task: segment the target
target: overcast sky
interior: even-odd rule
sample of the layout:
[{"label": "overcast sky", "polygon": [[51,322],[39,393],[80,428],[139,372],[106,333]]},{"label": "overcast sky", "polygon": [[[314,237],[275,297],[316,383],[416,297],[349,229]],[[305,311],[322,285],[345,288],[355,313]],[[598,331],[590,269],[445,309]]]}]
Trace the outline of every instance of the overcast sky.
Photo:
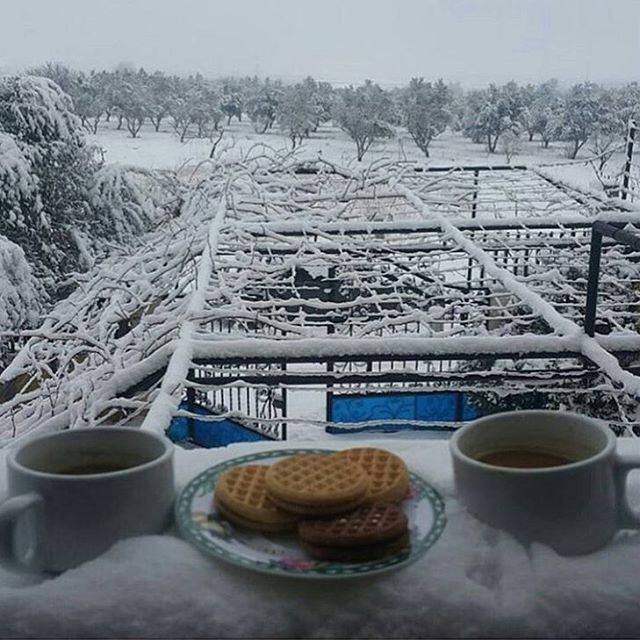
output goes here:
[{"label": "overcast sky", "polygon": [[589,80],[614,82],[640,80],[640,0],[315,0],[227,0],[0,0],[0,70],[11,72],[47,61],[62,62],[77,68],[111,68],[122,62],[177,73],[199,72],[207,76],[255,74],[293,80],[309,75],[336,83],[359,83],[367,77],[386,85],[401,84],[414,76],[460,82],[464,86],[477,86],[492,81],[536,81],[553,77],[568,82]]}]

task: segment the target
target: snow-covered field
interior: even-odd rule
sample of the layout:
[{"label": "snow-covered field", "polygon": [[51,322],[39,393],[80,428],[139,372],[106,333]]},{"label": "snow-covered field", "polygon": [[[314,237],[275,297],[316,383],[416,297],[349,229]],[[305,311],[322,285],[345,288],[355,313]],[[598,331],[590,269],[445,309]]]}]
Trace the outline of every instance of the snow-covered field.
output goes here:
[{"label": "snow-covered field", "polygon": [[[208,158],[213,144],[208,138],[191,138],[182,143],[166,121],[162,123],[160,131],[156,133],[149,123],[145,124],[137,138],[133,139],[125,129],[117,130],[116,122],[113,118],[109,123],[103,122],[97,135],[88,135],[88,140],[102,148],[106,162],[144,167],[150,169],[185,170]],[[417,161],[441,166],[463,164],[495,165],[507,163],[504,154],[487,152],[483,144],[475,144],[458,133],[447,131],[432,142],[429,160],[417,147],[406,130],[398,129],[395,139],[377,141],[363,158],[364,165],[380,158]],[[591,167],[584,161],[591,153],[584,149],[574,163],[567,160],[562,143],[552,143],[548,149],[543,149],[539,141],[523,142],[520,154],[512,158],[512,164],[544,165],[555,164],[551,169],[554,174],[586,188],[600,190],[600,186]],[[331,125],[323,125],[295,151],[299,159],[322,159],[345,166],[355,166],[355,145],[342,130]],[[217,148],[234,160],[254,145],[264,144],[286,153],[291,151],[291,143],[276,127],[264,134],[256,134],[250,122],[234,120],[229,126],[224,125],[224,135]],[[621,164],[616,157],[610,164]]]}]

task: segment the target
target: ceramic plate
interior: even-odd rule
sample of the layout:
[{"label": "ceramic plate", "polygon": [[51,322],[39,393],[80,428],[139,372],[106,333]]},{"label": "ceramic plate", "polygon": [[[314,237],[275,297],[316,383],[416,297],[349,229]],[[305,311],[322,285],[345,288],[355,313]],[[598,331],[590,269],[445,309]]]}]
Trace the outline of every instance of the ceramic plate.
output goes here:
[{"label": "ceramic plate", "polygon": [[309,557],[297,542],[294,533],[259,533],[232,525],[217,513],[213,505],[214,488],[218,476],[224,471],[236,465],[253,463],[270,464],[283,457],[302,452],[313,453],[331,453],[325,449],[282,449],[256,453],[235,458],[210,468],[196,476],[181,492],[176,502],[175,513],[178,529],[186,540],[205,553],[236,565],[269,574],[309,578],[346,578],[387,571],[413,562],[423,555],[439,537],[446,524],[443,501],[438,492],[419,476],[410,472],[410,488],[407,498],[402,504],[409,521],[410,547],[380,560],[356,563],[318,561]]}]

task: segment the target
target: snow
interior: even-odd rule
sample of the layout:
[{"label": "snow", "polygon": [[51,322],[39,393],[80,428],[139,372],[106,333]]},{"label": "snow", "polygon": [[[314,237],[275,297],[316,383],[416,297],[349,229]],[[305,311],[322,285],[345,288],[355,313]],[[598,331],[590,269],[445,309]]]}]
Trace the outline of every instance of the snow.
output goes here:
[{"label": "snow", "polygon": [[567,337],[578,336],[579,348],[582,353],[605,372],[613,382],[619,383],[626,392],[635,397],[640,396],[640,377],[624,370],[617,358],[602,348],[595,338],[588,337],[580,326],[571,320],[562,316],[553,306],[538,294],[519,281],[505,269],[498,267],[490,256],[442,216],[433,211],[413,193],[403,186],[399,186],[400,190],[425,218],[433,218],[439,221],[443,232],[452,238],[455,244],[461,247],[480,264],[484,266],[486,272],[502,282],[506,289],[516,295],[536,313],[545,319],[557,334],[563,334]]},{"label": "snow", "polygon": [[37,322],[39,313],[41,309],[40,298],[42,292],[39,284],[36,279],[21,247],[10,241],[0,234],[0,331],[13,329],[24,324],[28,325]]},{"label": "snow", "polygon": [[[155,132],[150,122],[144,125],[137,139],[131,138],[125,129],[117,130],[114,120],[102,123],[97,134],[87,136],[87,140],[104,149],[106,163],[114,162],[153,169],[179,170],[186,175],[201,162],[208,159],[212,144],[209,139],[191,138],[182,143],[167,123],[163,123],[159,132]],[[492,165],[507,164],[504,155],[499,153],[488,154],[483,144],[475,144],[460,134],[448,130],[434,139],[430,146],[430,156],[427,160],[404,129],[397,129],[395,138],[375,142],[360,164],[364,165],[379,158],[386,158],[397,161],[415,161],[436,166],[463,165]],[[548,149],[543,148],[538,141],[528,142],[523,140],[521,153],[512,159],[513,164],[539,165],[552,164],[550,170],[560,178],[567,178],[582,187],[600,191],[601,187],[591,167],[579,156],[576,161],[567,161],[563,142],[552,143]],[[302,160],[315,160],[320,158],[328,162],[357,169],[359,163],[355,162],[355,144],[337,126],[323,125],[296,149],[296,157]],[[239,123],[235,121],[227,127],[217,150],[224,150],[227,158],[236,160],[254,145],[267,145],[284,153],[291,153],[291,146],[286,134],[276,127],[263,134],[256,133],[249,122]],[[610,164],[622,164],[622,154],[616,154]]]},{"label": "snow", "polygon": [[191,295],[175,346],[167,367],[158,395],[151,405],[141,428],[152,429],[164,433],[180,401],[183,384],[193,357],[193,340],[196,327],[193,318],[203,311],[206,299],[206,290],[213,273],[216,255],[218,249],[220,230],[225,218],[226,208],[226,196],[222,195],[217,204],[215,217],[211,220],[208,230],[207,245],[199,264],[195,288]]},{"label": "snow", "polygon": [[[435,486],[445,497],[448,523],[441,538],[426,555],[409,567],[373,577],[336,582],[298,580],[257,574],[202,555],[171,532],[163,536],[148,536],[121,541],[100,557],[55,578],[0,572],[0,637],[78,638],[83,637],[423,637],[639,637],[640,627],[637,605],[640,595],[640,534],[624,531],[606,548],[587,556],[565,559],[539,543],[525,549],[508,534],[490,528],[474,520],[456,500],[446,441],[381,440],[374,443],[399,453],[411,468]],[[176,450],[177,484],[182,486],[199,471],[228,458],[266,448],[264,444],[241,444],[224,449],[201,451]],[[310,446],[344,447],[350,441],[326,436],[308,442]],[[618,441],[619,450],[627,454],[640,454],[638,441]],[[632,504],[640,506],[640,483],[632,474],[630,481]]]}]

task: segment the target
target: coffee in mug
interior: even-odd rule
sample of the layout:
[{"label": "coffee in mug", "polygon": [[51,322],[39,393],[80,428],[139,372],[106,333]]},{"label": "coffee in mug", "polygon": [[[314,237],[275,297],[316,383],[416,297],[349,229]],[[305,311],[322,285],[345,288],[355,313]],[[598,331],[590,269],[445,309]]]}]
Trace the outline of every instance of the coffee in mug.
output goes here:
[{"label": "coffee in mug", "polygon": [[99,555],[120,539],[133,536],[161,533],[170,524],[174,499],[173,444],[162,435],[132,427],[96,427],[70,430],[38,437],[18,443],[7,456],[8,488],[9,498],[0,505],[0,561],[21,568],[59,572],[76,566]]},{"label": "coffee in mug", "polygon": [[616,438],[609,428],[590,417],[562,411],[514,411],[487,416],[468,423],[452,436],[450,444],[457,493],[470,512],[479,519],[493,526],[510,532],[523,542],[539,541],[566,555],[589,553],[607,544],[617,530],[624,528],[640,528],[640,519],[628,506],[625,490],[626,475],[631,469],[640,468],[640,456],[624,456],[616,452]]},{"label": "coffee in mug", "polygon": [[521,447],[517,448],[500,449],[491,451],[477,455],[475,459],[486,464],[502,467],[519,468],[538,468],[557,467],[576,462],[579,458],[575,456],[571,456],[564,452],[554,451],[549,451],[538,448],[533,448]]}]

